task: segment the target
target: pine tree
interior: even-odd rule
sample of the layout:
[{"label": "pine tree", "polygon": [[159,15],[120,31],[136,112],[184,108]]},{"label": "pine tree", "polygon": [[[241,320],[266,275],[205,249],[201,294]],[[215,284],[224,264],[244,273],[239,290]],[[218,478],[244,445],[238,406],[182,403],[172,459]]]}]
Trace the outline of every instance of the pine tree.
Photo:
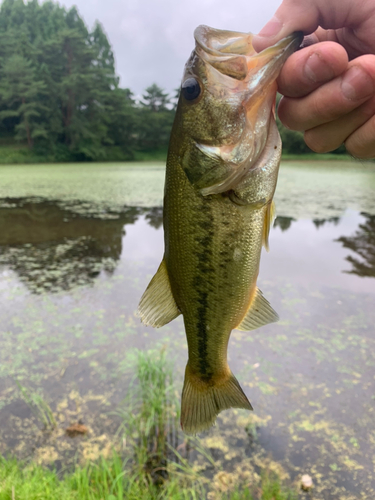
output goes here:
[{"label": "pine tree", "polygon": [[143,94],[141,102],[142,106],[143,106],[151,111],[156,112],[165,111],[170,103],[170,99],[168,94],[163,91],[158,85],[154,83],[152,85],[145,89],[145,93]]},{"label": "pine tree", "polygon": [[173,105],[167,93],[155,84],[146,89],[141,103],[136,103],[129,89],[120,88],[112,48],[101,24],[97,21],[92,30],[88,30],[76,8],[68,10],[51,0],[40,4],[38,0],[3,0],[0,6],[0,136],[22,141],[42,155],[48,155],[58,160],[88,160],[111,159],[115,153],[116,159],[132,158],[136,149],[145,150],[165,148],[168,142],[174,114]]},{"label": "pine tree", "polygon": [[43,106],[40,102],[40,97],[45,91],[45,86],[43,82],[37,80],[32,63],[20,55],[15,54],[7,59],[3,65],[1,72],[0,87],[0,99],[3,106],[8,108],[0,111],[0,119],[5,120],[9,118],[16,118],[15,131],[15,138],[20,141],[27,140],[28,147],[31,149],[35,139],[47,136],[47,132],[43,124],[40,120],[43,110]]}]

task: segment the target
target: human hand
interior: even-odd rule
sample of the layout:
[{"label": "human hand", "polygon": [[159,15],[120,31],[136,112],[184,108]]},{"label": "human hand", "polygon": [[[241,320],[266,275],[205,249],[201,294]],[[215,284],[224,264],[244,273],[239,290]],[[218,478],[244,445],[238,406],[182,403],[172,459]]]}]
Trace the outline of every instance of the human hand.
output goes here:
[{"label": "human hand", "polygon": [[375,0],[284,0],[272,19],[253,40],[254,48],[258,51],[262,50],[295,31],[303,31],[306,36],[304,42],[305,47],[288,58],[278,79],[279,91],[284,96],[280,102],[278,112],[281,122],[290,129],[304,131],[305,142],[315,152],[327,152],[335,149],[344,143],[348,152],[357,158],[375,158]]}]

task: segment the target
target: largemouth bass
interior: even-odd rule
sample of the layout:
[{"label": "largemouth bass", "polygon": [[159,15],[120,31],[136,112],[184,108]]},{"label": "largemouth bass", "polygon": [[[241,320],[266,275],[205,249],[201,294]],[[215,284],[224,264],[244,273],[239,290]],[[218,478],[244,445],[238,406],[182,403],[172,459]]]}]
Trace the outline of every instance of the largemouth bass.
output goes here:
[{"label": "largemouth bass", "polygon": [[274,116],[274,106],[277,87],[276,79],[283,64],[289,55],[299,47],[302,37],[295,33],[257,55],[252,46],[252,34],[218,30],[200,25],[194,32],[196,46],[185,67],[176,115],[171,135],[166,172],[164,206],[165,253],[159,268],[142,297],[139,306],[139,314],[144,324],[160,327],[182,314],[188,342],[188,356],[181,405],[181,426],[185,433],[197,433],[213,425],[219,412],[230,407],[253,409],[227,363],[227,347],[232,329],[251,330],[275,321],[279,318],[256,285],[262,245],[268,248],[268,235],[274,216],[273,198],[276,186],[281,152],[281,142]]}]

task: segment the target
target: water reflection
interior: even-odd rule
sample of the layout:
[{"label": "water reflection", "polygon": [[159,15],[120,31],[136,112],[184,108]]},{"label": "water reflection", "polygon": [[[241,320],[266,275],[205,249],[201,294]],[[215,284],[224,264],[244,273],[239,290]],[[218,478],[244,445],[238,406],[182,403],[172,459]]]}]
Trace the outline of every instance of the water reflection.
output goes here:
[{"label": "water reflection", "polygon": [[120,259],[125,225],[134,224],[142,214],[150,225],[158,229],[162,223],[162,208],[153,208],[125,207],[120,213],[102,214],[95,216],[89,213],[85,215],[84,210],[69,210],[51,201],[9,199],[2,202],[0,208],[0,264],[5,265],[16,272],[22,282],[34,293],[68,290],[78,285],[89,284],[103,271],[112,274]]},{"label": "water reflection", "polygon": [[323,226],[327,223],[332,223],[336,226],[338,225],[340,221],[340,217],[329,217],[331,218],[321,219],[313,219],[313,222],[316,228],[319,229],[319,227]]},{"label": "water reflection", "polygon": [[352,269],[344,272],[351,274],[356,274],[362,277],[375,277],[375,216],[365,213],[361,213],[365,220],[358,228],[354,235],[349,237],[342,236],[336,240],[342,243],[344,248],[347,248],[356,253],[361,258],[359,259],[349,255],[345,259],[352,264]]},{"label": "water reflection", "polygon": [[[295,218],[283,216],[277,216],[274,223],[274,227],[279,227],[281,230],[283,232],[291,228],[292,222],[296,222]],[[313,219],[312,221],[315,227],[318,229],[323,226],[327,223],[333,223],[336,227],[340,222],[340,217],[329,217],[331,218],[317,219]]]},{"label": "water reflection", "polygon": [[277,216],[274,223],[274,227],[279,227],[281,230],[283,232],[287,230],[291,227],[292,222],[297,220],[291,217],[279,216]]},{"label": "water reflection", "polygon": [[155,228],[155,229],[159,229],[162,225],[163,221],[163,208],[161,207],[154,207],[147,210],[145,218],[149,225]]},{"label": "water reflection", "polygon": [[[162,207],[143,208],[139,207],[124,207],[121,211],[108,213],[95,210],[86,204],[77,202],[66,204],[38,199],[0,199],[0,264],[14,271],[29,290],[34,293],[53,292],[71,289],[76,286],[92,284],[99,275],[113,274],[121,259],[136,260],[148,258],[159,261],[162,254],[162,235],[160,231],[163,219]],[[297,220],[291,217],[278,216],[275,222],[275,230],[271,238],[273,252],[262,257],[263,276],[279,276],[285,270],[290,278],[296,273],[303,281],[317,279],[321,283],[328,282],[343,286],[342,264],[345,259],[352,264],[352,269],[343,272],[363,277],[375,277],[375,215],[348,213],[344,216],[311,220]],[[355,253],[349,257],[338,243]],[[124,240],[126,225],[128,234]],[[152,228],[151,232],[145,229]]]}]

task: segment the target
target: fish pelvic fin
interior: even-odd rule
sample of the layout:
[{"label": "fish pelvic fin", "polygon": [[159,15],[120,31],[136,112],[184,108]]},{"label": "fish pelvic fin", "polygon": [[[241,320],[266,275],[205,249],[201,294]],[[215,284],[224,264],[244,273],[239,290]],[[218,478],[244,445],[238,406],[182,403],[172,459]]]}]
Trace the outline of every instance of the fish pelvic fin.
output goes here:
[{"label": "fish pelvic fin", "polygon": [[231,408],[241,408],[253,410],[252,406],[237,380],[228,368],[228,374],[219,381],[208,381],[203,380],[196,375],[192,374],[188,364],[186,368],[181,407],[181,427],[185,434],[195,434],[206,430],[215,424],[217,415],[223,410]]},{"label": "fish pelvic fin", "polygon": [[268,301],[263,295],[260,289],[256,287],[255,293],[247,313],[241,322],[236,328],[237,330],[246,331],[250,331],[265,325],[278,321],[279,317]]},{"label": "fish pelvic fin", "polygon": [[137,314],[145,325],[152,326],[158,328],[168,323],[181,314],[173,296],[171,288],[165,260],[163,259],[156,273],[149,284],[140,301]]}]

